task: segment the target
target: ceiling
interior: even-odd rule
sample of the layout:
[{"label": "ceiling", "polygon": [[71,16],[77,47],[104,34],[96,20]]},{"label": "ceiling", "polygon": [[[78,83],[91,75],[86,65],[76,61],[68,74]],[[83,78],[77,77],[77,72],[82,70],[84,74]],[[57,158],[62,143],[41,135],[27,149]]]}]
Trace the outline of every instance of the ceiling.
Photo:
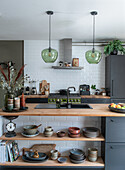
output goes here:
[{"label": "ceiling", "polygon": [[98,15],[96,17],[96,42],[107,41],[114,39],[119,39],[125,42],[125,0],[0,0],[0,39],[3,40],[48,40],[48,16],[45,12],[48,10],[53,10],[54,14],[52,17],[52,39],[57,40],[65,38],[71,38],[75,41],[90,42],[92,41],[92,17],[89,13],[94,10],[98,11]]}]

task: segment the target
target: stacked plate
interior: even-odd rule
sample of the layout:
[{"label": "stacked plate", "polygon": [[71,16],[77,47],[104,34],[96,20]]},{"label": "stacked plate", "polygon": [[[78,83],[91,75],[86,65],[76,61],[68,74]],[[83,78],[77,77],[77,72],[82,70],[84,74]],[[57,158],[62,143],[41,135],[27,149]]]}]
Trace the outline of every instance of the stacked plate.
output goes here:
[{"label": "stacked plate", "polygon": [[69,151],[71,152],[70,153],[69,157],[71,162],[75,164],[79,164],[84,162],[86,158],[85,153],[85,152],[79,149],[73,149]]},{"label": "stacked plate", "polygon": [[91,138],[95,138],[99,136],[100,134],[100,130],[98,128],[92,127],[86,127],[84,128],[83,129],[83,135],[86,137]]},{"label": "stacked plate", "polygon": [[23,131],[21,134],[22,134],[22,136],[30,138],[34,137],[39,135],[39,131],[38,131],[34,134],[30,135],[32,134],[27,134],[27,133]]},{"label": "stacked plate", "polygon": [[42,153],[38,152],[39,156],[39,158],[34,158],[33,155],[34,157],[34,152],[27,152],[25,156],[24,154],[22,157],[22,159],[26,162],[39,163],[44,162],[48,160],[48,155],[47,155],[44,153]]}]

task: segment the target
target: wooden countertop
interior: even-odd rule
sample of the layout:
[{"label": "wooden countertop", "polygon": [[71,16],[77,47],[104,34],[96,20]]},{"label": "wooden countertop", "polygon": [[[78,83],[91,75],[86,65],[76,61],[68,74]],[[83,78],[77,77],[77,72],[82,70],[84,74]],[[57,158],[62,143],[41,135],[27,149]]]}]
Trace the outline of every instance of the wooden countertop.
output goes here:
[{"label": "wooden countertop", "polygon": [[110,96],[97,95],[81,95],[81,98],[92,98],[101,99],[99,98],[104,99],[110,99]]},{"label": "wooden countertop", "polygon": [[[109,96],[95,95],[81,95],[81,98],[97,98],[106,99],[110,99],[110,97]],[[26,98],[48,98],[48,96],[46,95],[25,95]]]},{"label": "wooden countertop", "polygon": [[48,98],[48,95],[25,95],[26,98]]},{"label": "wooden countertop", "polygon": [[108,104],[90,104],[91,107],[93,107],[93,109],[34,109],[34,107],[38,104],[27,104],[28,110],[26,111],[13,113],[7,112],[3,112],[1,108],[0,111],[0,115],[3,116],[89,116],[106,117],[125,117],[125,114],[118,113],[114,112],[111,112],[108,108]]}]

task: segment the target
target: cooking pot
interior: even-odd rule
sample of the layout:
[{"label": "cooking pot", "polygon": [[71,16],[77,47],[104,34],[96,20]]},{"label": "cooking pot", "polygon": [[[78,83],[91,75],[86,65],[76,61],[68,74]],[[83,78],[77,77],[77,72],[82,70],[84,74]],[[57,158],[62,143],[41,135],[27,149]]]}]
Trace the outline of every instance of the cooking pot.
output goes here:
[{"label": "cooking pot", "polygon": [[[60,89],[59,91],[60,95],[67,95],[67,89]],[[70,95],[70,91],[69,89],[69,93]]]}]

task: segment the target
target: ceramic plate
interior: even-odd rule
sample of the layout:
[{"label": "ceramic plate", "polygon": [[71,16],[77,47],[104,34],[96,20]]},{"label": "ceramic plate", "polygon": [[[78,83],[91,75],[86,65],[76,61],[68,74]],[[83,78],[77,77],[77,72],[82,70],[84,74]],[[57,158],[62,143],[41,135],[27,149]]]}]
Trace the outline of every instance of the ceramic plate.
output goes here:
[{"label": "ceramic plate", "polygon": [[25,132],[20,133],[22,134],[22,136],[30,138],[34,137],[38,135],[39,135],[39,131],[37,131],[36,134],[31,135],[25,134]]},{"label": "ceramic plate", "polygon": [[47,155],[44,153],[42,153],[38,152],[39,156],[39,158],[35,158],[33,157],[34,153],[35,152],[27,152],[26,156],[29,160],[38,161],[46,159]]},{"label": "ceramic plate", "polygon": [[48,156],[43,160],[38,160],[40,161],[36,160],[38,161],[34,160],[31,160],[26,157],[26,155],[23,155],[22,158],[23,161],[33,163],[41,163],[47,161],[49,157]]},{"label": "ceramic plate", "polygon": [[83,160],[78,160],[80,161],[72,159],[71,159],[69,155],[69,157],[71,162],[75,164],[79,164],[84,162],[86,160],[86,156]]},{"label": "ceramic plate", "polygon": [[114,112],[121,113],[125,113],[125,109],[115,108],[114,108],[109,105],[108,108],[109,106],[109,110]]}]

